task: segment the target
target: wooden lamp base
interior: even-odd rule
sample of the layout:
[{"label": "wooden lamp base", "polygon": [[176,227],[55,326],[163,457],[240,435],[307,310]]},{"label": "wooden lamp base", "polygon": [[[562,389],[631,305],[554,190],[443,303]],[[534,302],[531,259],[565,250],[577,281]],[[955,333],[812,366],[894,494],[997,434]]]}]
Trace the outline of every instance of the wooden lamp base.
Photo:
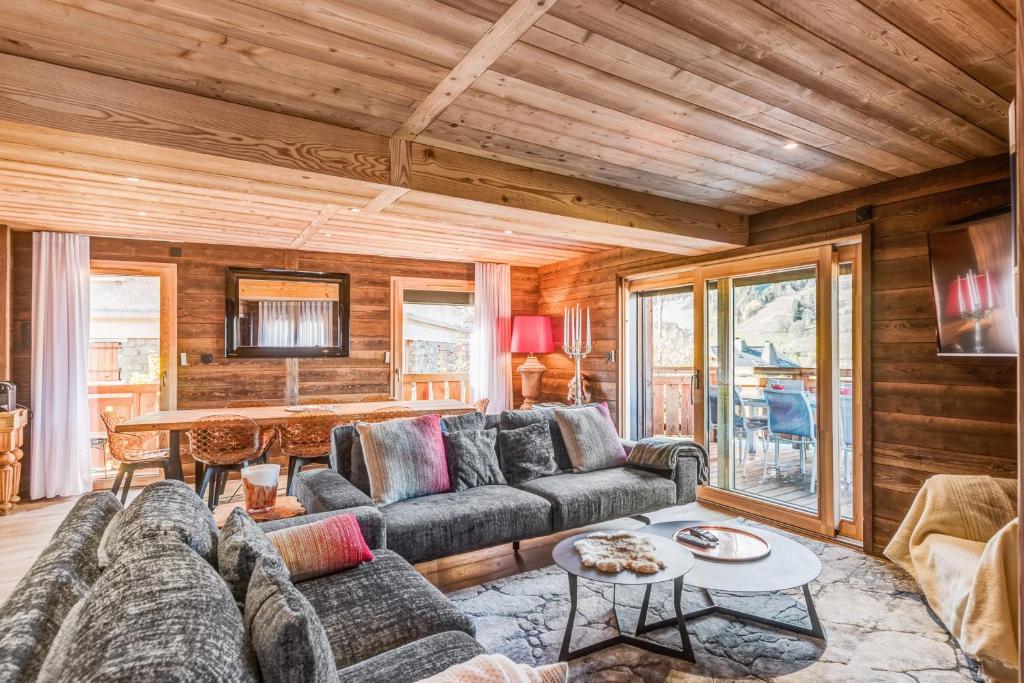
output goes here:
[{"label": "wooden lamp base", "polygon": [[519,409],[529,409],[539,400],[542,389],[542,377],[547,368],[531,353],[524,363],[519,366],[516,370],[522,375],[522,392],[524,400]]}]

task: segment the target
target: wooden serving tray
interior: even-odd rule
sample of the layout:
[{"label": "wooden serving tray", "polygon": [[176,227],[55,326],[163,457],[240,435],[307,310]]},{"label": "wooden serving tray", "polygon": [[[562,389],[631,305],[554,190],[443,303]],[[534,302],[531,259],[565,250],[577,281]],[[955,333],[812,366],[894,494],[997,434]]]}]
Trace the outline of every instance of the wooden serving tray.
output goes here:
[{"label": "wooden serving tray", "polygon": [[[674,540],[699,558],[708,560],[724,562],[748,562],[761,559],[769,555],[772,549],[768,542],[753,532],[742,528],[713,525],[694,525],[678,530],[673,536]],[[680,537],[687,537],[686,528],[693,528],[711,533],[718,537],[719,542],[716,546],[707,549],[682,541]]]}]

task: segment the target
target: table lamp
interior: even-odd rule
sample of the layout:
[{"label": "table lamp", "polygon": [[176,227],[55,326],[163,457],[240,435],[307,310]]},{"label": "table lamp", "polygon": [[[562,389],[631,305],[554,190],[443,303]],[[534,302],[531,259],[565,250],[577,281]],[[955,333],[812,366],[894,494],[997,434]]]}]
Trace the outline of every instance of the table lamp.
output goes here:
[{"label": "table lamp", "polygon": [[524,400],[520,408],[529,409],[540,397],[542,386],[542,377],[547,368],[536,358],[535,353],[550,353],[554,349],[550,318],[546,316],[515,316],[513,323],[511,351],[515,353],[529,353],[528,357],[524,363],[517,368],[522,377],[522,392]]}]

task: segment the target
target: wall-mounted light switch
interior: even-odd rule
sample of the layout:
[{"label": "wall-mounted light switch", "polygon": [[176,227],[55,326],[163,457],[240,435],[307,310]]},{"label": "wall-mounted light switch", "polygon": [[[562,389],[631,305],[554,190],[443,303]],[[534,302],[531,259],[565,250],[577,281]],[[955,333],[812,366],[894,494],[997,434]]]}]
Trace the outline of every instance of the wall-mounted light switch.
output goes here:
[{"label": "wall-mounted light switch", "polygon": [[186,366],[188,365],[187,354],[183,352],[181,353],[180,354],[180,365],[182,366]]},{"label": "wall-mounted light switch", "polygon": [[390,351],[385,351],[384,356],[384,361],[386,364],[390,364],[391,360],[391,355]]},{"label": "wall-mounted light switch", "polygon": [[605,361],[609,363],[615,363],[615,351],[607,351],[605,354]]}]

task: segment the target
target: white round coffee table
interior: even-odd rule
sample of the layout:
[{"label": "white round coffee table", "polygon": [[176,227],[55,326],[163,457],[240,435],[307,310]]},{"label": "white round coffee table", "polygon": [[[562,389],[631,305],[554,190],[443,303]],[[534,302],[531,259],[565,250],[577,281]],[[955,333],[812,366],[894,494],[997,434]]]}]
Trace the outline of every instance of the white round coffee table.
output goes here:
[{"label": "white round coffee table", "polygon": [[[608,573],[583,565],[579,554],[574,547],[575,542],[589,536],[592,532],[578,534],[563,540],[555,546],[552,552],[553,562],[567,572],[570,592],[570,609],[559,657],[559,661],[567,661],[619,644],[626,644],[659,654],[694,661],[693,651],[685,625],[686,621],[682,608],[683,576],[694,567],[694,555],[674,541],[658,535],[648,534],[641,530],[633,533],[648,537],[655,547],[654,552],[667,566],[657,573],[645,575],[627,571]],[[613,584],[613,597],[612,602],[618,635],[573,651],[569,651],[577,609],[577,584],[579,578]],[[680,635],[682,647],[677,649],[635,637],[656,629],[646,623],[652,584],[672,580],[674,585],[674,602],[676,618],[663,626],[677,626]],[[646,589],[639,616],[636,635],[623,634],[617,608],[616,593],[618,585],[645,585]]]},{"label": "white round coffee table", "polygon": [[[822,566],[818,556],[800,543],[778,533],[737,523],[719,523],[715,525],[748,529],[767,541],[772,551],[763,559],[747,562],[726,562],[704,559],[698,554],[694,553],[694,567],[686,576],[686,584],[702,589],[709,603],[707,607],[687,612],[682,616],[688,621],[714,613],[770,626],[823,640],[828,639],[825,629],[819,620],[808,585],[820,575]],[[711,591],[721,591],[731,593],[759,593],[776,592],[801,587],[805,598],[810,627],[793,624],[726,607],[715,601]],[[640,531],[663,537],[678,545],[672,538],[679,529],[707,523],[699,521],[689,520],[658,523],[643,527]],[[646,631],[675,624],[676,619],[668,619],[645,625]],[[648,586],[645,602],[651,591]]]}]

